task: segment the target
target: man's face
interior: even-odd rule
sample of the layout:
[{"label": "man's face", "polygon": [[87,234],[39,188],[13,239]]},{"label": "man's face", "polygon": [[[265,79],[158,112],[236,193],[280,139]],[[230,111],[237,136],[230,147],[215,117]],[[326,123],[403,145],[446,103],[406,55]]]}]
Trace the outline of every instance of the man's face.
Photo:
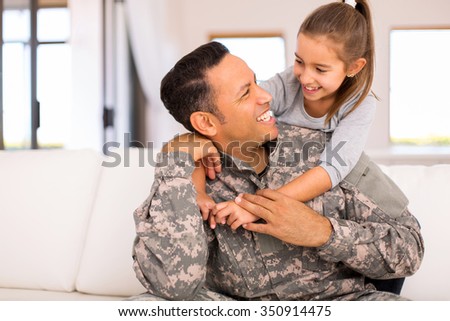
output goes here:
[{"label": "man's face", "polygon": [[228,53],[223,59],[220,64],[213,68],[208,73],[208,79],[214,91],[217,107],[224,117],[224,121],[216,125],[218,129],[217,134],[212,139],[221,145],[222,149],[228,153],[233,154],[231,149],[244,146],[247,148],[258,147],[262,144],[277,137],[278,130],[275,124],[275,120],[269,112],[272,96],[256,84],[255,76],[253,72],[242,59]]}]

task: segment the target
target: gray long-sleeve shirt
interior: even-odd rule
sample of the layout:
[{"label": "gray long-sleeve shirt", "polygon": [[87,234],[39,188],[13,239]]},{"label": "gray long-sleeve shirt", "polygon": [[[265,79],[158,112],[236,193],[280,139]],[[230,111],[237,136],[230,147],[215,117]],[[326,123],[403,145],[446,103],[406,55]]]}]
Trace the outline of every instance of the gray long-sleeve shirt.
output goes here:
[{"label": "gray long-sleeve shirt", "polygon": [[[374,292],[374,288],[364,282],[365,276],[375,278],[393,278],[411,275],[419,268],[423,255],[423,243],[418,222],[407,209],[407,200],[398,188],[368,160],[360,161],[346,181],[306,204],[329,218],[334,231],[328,243],[319,248],[310,248],[291,245],[269,236],[248,231],[242,228],[234,231],[227,225],[219,225],[213,231],[202,220],[196,201],[196,192],[191,178],[195,164],[187,154],[181,153],[162,154],[155,173],[155,180],[148,198],[134,213],[137,234],[133,250],[134,266],[137,277],[149,293],[162,298],[178,300],[191,299],[204,287],[237,299],[255,299],[268,298],[284,300],[312,300],[355,299],[366,292]],[[291,180],[292,175],[298,175],[317,163],[328,135],[323,132],[279,124],[279,139],[270,154],[270,165],[267,172],[261,178],[245,163],[228,155],[223,155],[223,167],[216,180],[207,180],[207,193],[217,202],[232,200],[240,193],[252,193],[261,188],[278,188]]]},{"label": "gray long-sleeve shirt", "polygon": [[353,168],[357,162],[363,151],[372,122],[375,114],[376,100],[373,95],[368,95],[358,107],[354,111],[347,115],[347,113],[354,105],[359,96],[357,95],[343,105],[337,113],[327,125],[324,121],[326,117],[316,118],[309,115],[306,111],[304,105],[304,99],[300,83],[293,73],[293,66],[278,74],[266,81],[261,83],[260,86],[270,93],[273,98],[271,108],[278,121],[289,124],[333,133],[321,156],[319,165],[325,169],[330,177],[333,187],[337,185]]}]

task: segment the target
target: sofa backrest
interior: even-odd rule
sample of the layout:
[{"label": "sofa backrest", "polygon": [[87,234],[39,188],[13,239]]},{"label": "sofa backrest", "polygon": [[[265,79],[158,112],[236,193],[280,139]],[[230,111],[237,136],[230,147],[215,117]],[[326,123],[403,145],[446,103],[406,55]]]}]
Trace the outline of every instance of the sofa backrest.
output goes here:
[{"label": "sofa backrest", "polygon": [[450,222],[450,164],[443,164],[434,166],[404,165],[381,166],[384,172],[396,182],[410,200],[409,209],[420,222],[425,245],[425,253],[423,262],[419,270],[413,276],[406,278],[402,291],[402,295],[413,300],[450,300],[450,279],[446,276],[450,268],[450,251],[448,247],[450,243],[450,234],[449,230]]},{"label": "sofa backrest", "polygon": [[154,156],[152,150],[131,148],[125,150],[114,150],[114,157],[107,157],[103,159],[102,173],[100,178],[98,191],[93,209],[91,220],[76,285],[77,290],[83,292],[91,294],[100,294],[114,296],[131,296],[145,292],[145,288],[139,283],[132,268],[132,258],[131,254],[135,231],[133,216],[133,212],[148,196],[153,182],[154,172]]},{"label": "sofa backrest", "polygon": [[50,151],[0,151],[0,287],[11,288],[39,289],[61,291],[70,291],[74,290],[90,217],[97,189],[98,180],[101,171],[99,154],[89,150],[68,151],[56,150]]}]

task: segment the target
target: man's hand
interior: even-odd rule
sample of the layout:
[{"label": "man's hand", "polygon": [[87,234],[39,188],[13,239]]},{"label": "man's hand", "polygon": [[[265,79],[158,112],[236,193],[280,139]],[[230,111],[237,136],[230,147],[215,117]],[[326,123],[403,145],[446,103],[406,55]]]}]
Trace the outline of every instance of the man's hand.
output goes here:
[{"label": "man's hand", "polygon": [[332,226],[329,220],[325,217],[317,213],[302,203],[286,196],[276,191],[267,189],[258,191],[257,195],[245,194],[235,200],[237,204],[251,213],[265,220],[266,224],[249,223],[243,225],[244,228],[251,231],[270,235],[290,244],[308,247],[318,247],[326,243],[329,239],[332,233]]},{"label": "man's hand", "polygon": [[162,152],[184,152],[190,154],[195,162],[201,161],[205,169],[206,175],[211,179],[215,179],[215,174],[220,172],[221,170],[220,156],[217,149],[214,145],[211,140],[197,133],[187,133],[175,137],[162,147]]}]

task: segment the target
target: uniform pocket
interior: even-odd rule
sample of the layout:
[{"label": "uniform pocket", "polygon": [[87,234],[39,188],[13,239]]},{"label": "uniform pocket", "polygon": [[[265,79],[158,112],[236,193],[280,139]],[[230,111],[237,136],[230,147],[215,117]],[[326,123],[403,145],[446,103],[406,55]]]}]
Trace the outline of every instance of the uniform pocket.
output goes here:
[{"label": "uniform pocket", "polygon": [[360,175],[354,176],[353,177],[349,174],[350,179],[345,178],[341,184],[342,188],[350,188],[354,186],[358,192],[362,194],[369,199],[383,212],[387,214],[394,219],[400,217],[408,205],[409,201],[405,195],[400,189],[376,164],[369,160],[364,168],[360,168]]}]

